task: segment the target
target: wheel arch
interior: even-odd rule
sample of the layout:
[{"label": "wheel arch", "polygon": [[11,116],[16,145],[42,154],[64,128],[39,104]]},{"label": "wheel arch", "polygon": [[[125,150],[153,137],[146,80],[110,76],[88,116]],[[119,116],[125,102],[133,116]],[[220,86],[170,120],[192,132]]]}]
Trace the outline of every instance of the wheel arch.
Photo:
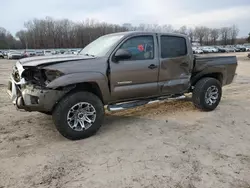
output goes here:
[{"label": "wheel arch", "polygon": [[67,91],[53,106],[51,111],[53,112],[56,107],[61,100],[71,94],[76,92],[85,91],[92,93],[97,96],[101,100],[104,105],[105,103],[105,99],[104,101],[103,95],[101,89],[98,84],[99,83],[93,82],[82,82],[80,83],[72,84],[65,86],[63,86],[56,89],[61,90],[67,90]]},{"label": "wheel arch", "polygon": [[218,80],[222,86],[223,84],[223,73],[219,72],[211,72],[213,73],[199,74],[198,74],[192,78],[191,79],[191,85],[194,86],[195,86],[196,83],[200,80],[206,77],[214,78]]},{"label": "wheel arch", "polygon": [[93,82],[84,82],[80,83],[74,84],[73,90],[72,88],[69,92],[70,93],[81,91],[85,91],[90,92],[94,94],[100,98],[103,103],[104,103],[103,95],[101,90],[98,84],[99,83]]}]

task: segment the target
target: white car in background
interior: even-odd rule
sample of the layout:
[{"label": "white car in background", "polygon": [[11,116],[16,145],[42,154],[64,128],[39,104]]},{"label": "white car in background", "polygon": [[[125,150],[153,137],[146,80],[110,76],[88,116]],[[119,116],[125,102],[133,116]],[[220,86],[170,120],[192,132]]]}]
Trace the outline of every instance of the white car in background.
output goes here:
[{"label": "white car in background", "polygon": [[193,53],[196,54],[200,54],[204,53],[203,50],[197,47],[192,47]]},{"label": "white car in background", "polygon": [[7,59],[21,59],[23,57],[22,53],[18,51],[10,50],[7,54]]},{"label": "white car in background", "polygon": [[208,47],[204,47],[200,48],[202,49],[204,53],[212,53],[213,52],[212,49],[211,49]]},{"label": "white car in background", "polygon": [[36,51],[36,56],[43,56],[44,54],[44,52],[42,51]]},{"label": "white car in background", "polygon": [[218,51],[218,49],[211,46],[205,46],[203,48],[202,46],[202,50],[205,52],[203,53],[217,53]]},{"label": "white car in background", "polygon": [[51,50],[44,50],[43,52],[44,56],[48,56],[53,55]]},{"label": "white car in background", "polygon": [[211,48],[213,52],[214,53],[218,53],[219,51],[217,48],[213,47],[211,47]]},{"label": "white car in background", "polygon": [[77,55],[79,52],[79,50],[72,49],[69,51],[73,54]]}]

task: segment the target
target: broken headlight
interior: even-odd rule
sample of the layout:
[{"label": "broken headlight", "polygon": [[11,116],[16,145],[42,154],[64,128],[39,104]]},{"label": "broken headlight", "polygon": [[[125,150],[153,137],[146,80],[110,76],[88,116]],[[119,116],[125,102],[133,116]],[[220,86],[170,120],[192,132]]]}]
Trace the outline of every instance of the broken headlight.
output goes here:
[{"label": "broken headlight", "polygon": [[26,81],[32,84],[35,84],[41,86],[45,86],[52,81],[57,78],[63,75],[64,74],[57,70],[42,69],[32,68],[28,69],[24,69],[26,70],[22,73],[22,76],[25,80]]},{"label": "broken headlight", "polygon": [[48,83],[63,75],[63,73],[57,70],[46,70],[45,68],[44,73],[46,78],[46,82]]}]

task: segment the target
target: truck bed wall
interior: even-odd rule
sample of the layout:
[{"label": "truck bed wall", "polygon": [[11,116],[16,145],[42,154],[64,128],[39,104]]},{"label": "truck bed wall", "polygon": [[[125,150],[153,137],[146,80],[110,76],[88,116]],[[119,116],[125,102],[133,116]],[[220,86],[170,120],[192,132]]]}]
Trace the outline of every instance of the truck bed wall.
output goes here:
[{"label": "truck bed wall", "polygon": [[208,74],[221,73],[223,77],[222,83],[223,85],[227,85],[231,83],[232,82],[235,75],[235,73],[237,65],[237,60],[236,56],[196,56],[194,61],[195,61],[194,65],[193,74],[197,77],[201,77],[206,74]]}]

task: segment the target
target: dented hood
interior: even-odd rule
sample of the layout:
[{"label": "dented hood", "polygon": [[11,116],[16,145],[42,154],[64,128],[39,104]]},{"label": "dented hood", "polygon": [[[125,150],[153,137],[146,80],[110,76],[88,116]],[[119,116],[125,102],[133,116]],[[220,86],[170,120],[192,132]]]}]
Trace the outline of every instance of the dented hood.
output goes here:
[{"label": "dented hood", "polygon": [[22,66],[25,67],[45,66],[47,65],[56,64],[62,62],[72,61],[81,60],[90,59],[94,59],[94,57],[82,55],[73,55],[75,54],[70,55],[66,54],[68,55],[56,55],[42,56],[34,57],[24,58],[19,61]]}]

